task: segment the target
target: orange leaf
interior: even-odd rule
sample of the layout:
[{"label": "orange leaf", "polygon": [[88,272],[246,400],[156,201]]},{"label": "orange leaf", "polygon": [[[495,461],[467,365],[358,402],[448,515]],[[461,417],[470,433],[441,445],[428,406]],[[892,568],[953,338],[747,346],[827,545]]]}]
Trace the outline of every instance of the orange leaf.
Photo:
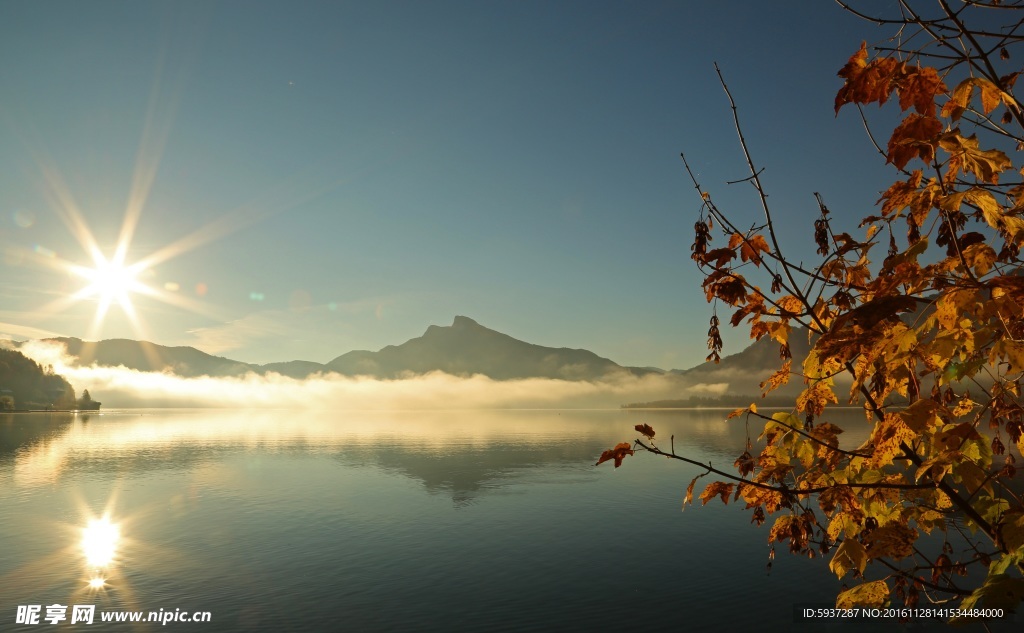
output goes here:
[{"label": "orange leaf", "polygon": [[934,116],[935,106],[934,100],[937,95],[946,93],[947,88],[938,75],[935,69],[930,67],[913,69],[899,88],[899,100],[901,109],[905,111],[912,105],[920,114]]},{"label": "orange leaf", "polygon": [[837,94],[835,101],[836,114],[845,103],[865,103],[878,102],[880,106],[885,103],[894,88],[894,79],[904,66],[892,58],[875,59],[868,64],[866,42],[863,42],[861,47],[837,74],[847,81]]},{"label": "orange leaf", "polygon": [[717,496],[720,496],[724,504],[728,504],[728,497],[732,492],[734,484],[722,482],[713,482],[706,487],[699,497],[702,501],[702,505],[706,505],[707,502]]},{"label": "orange leaf", "polygon": [[655,431],[647,424],[646,423],[635,426],[635,430],[645,436],[652,440],[655,435]]},{"label": "orange leaf", "polygon": [[762,263],[760,252],[770,252],[770,249],[764,237],[760,235],[755,235],[743,242],[741,250],[741,259],[744,261],[753,261],[757,267]]},{"label": "orange leaf", "polygon": [[937,139],[943,128],[942,122],[933,116],[926,116],[911,112],[894,131],[889,141],[887,151],[887,160],[899,169],[903,169],[912,158],[919,157],[926,163],[930,163],[934,157],[934,153]]},{"label": "orange leaf", "polygon": [[763,391],[763,397],[772,391],[789,382],[792,361],[791,359],[786,361],[782,367],[771,376],[768,380],[761,382],[759,386]]},{"label": "orange leaf", "polygon": [[629,443],[618,443],[613,449],[604,451],[595,465],[600,465],[600,464],[610,460],[614,460],[614,465],[617,469],[621,465],[625,456],[635,454]]}]

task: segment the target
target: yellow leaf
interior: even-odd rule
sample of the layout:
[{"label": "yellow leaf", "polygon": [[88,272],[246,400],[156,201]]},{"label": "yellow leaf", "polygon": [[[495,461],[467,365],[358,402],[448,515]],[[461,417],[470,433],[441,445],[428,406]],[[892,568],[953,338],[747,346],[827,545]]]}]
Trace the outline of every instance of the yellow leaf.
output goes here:
[{"label": "yellow leaf", "polygon": [[984,470],[972,461],[966,460],[954,464],[953,473],[959,476],[963,482],[969,495],[972,496],[983,487],[989,494],[993,494],[993,487]]},{"label": "yellow leaf", "polygon": [[917,531],[910,527],[897,524],[890,524],[872,530],[866,534],[867,548],[867,556],[871,559],[887,558],[897,560],[913,555],[913,545],[917,538]]},{"label": "yellow leaf", "polygon": [[1001,99],[1001,95],[1002,91],[994,84],[988,80],[980,77],[974,79],[980,90],[983,110],[985,114],[988,114],[998,106]]},{"label": "yellow leaf", "polygon": [[828,536],[833,541],[838,540],[840,536],[850,539],[858,533],[859,527],[857,523],[845,512],[837,512],[831,519],[827,529]]},{"label": "yellow leaf", "polygon": [[973,307],[977,294],[977,289],[969,288],[947,292],[940,297],[936,303],[936,317],[942,329],[951,330],[957,327],[961,318],[969,307]]},{"label": "yellow leaf", "polygon": [[927,533],[930,533],[934,528],[945,529],[945,516],[940,512],[931,509],[927,509],[920,512],[916,517],[916,521],[919,527]]},{"label": "yellow leaf", "polygon": [[728,498],[733,489],[734,484],[721,482],[713,482],[706,487],[699,497],[702,501],[702,505],[706,505],[707,502],[717,496],[720,496],[724,504],[728,504]]},{"label": "yellow leaf", "polygon": [[913,431],[918,434],[922,433],[929,427],[935,425],[942,425],[942,420],[937,415],[944,408],[932,399],[919,399],[899,413],[905,424]]},{"label": "yellow leaf", "polygon": [[874,451],[870,463],[873,468],[879,468],[891,464],[895,458],[903,453],[902,444],[911,442],[917,435],[906,424],[901,417],[895,414],[885,414],[883,421],[877,424],[871,436],[870,442],[874,445]]},{"label": "yellow leaf", "polygon": [[[766,395],[784,384],[788,383],[790,375],[792,360],[790,359],[785,361],[782,367],[778,370],[767,380],[760,383],[760,388],[764,391],[763,395]],[[751,404],[752,411],[756,413],[756,406]]]},{"label": "yellow leaf", "polygon": [[997,258],[997,254],[995,250],[987,244],[983,243],[969,245],[963,252],[964,259],[974,270],[976,275],[980,277],[988,273],[992,268]]},{"label": "yellow leaf", "polygon": [[859,585],[839,594],[836,603],[836,609],[851,609],[855,607],[882,607],[887,603],[889,596],[889,589],[885,581],[879,580]]},{"label": "yellow leaf", "polygon": [[863,545],[855,539],[847,538],[840,545],[837,549],[829,565],[831,571],[836,574],[837,578],[842,579],[851,569],[855,569],[862,574],[868,561],[867,553]]},{"label": "yellow leaf", "polygon": [[797,442],[794,452],[795,456],[805,468],[810,468],[810,467],[814,460],[816,444],[810,440],[802,439]]},{"label": "yellow leaf", "polygon": [[953,417],[962,417],[970,413],[977,404],[969,398],[962,398],[957,404],[952,413]]},{"label": "yellow leaf", "polygon": [[1018,511],[1012,511],[1004,514],[998,528],[1001,541],[1008,551],[1012,552],[1024,546],[1024,512]]},{"label": "yellow leaf", "polygon": [[974,87],[973,78],[967,78],[956,86],[949,101],[943,106],[940,116],[952,118],[954,121],[959,119],[968,106]]},{"label": "yellow leaf", "polygon": [[995,362],[996,357],[1009,363],[1010,367],[1010,371],[1019,371],[1024,370],[1024,343],[1019,342],[1002,338],[993,345],[990,355],[990,362]]},{"label": "yellow leaf", "polygon": [[[959,170],[972,173],[983,182],[994,184],[998,184],[998,173],[1012,168],[1012,163],[1005,153],[999,150],[980,150],[977,136],[962,137],[957,129],[942,135],[939,139],[939,145],[951,155],[947,168],[946,179],[953,180]],[[914,153],[912,150],[903,165],[912,158]],[[923,148],[920,155],[925,158]],[[930,160],[931,154],[926,161]]]}]

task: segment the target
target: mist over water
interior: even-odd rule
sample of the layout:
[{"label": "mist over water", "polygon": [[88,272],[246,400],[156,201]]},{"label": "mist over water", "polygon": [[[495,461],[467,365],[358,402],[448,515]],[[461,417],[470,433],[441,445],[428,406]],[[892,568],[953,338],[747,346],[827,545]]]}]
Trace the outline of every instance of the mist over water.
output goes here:
[{"label": "mist over water", "polygon": [[[78,391],[86,389],[106,407],[254,407],[320,409],[379,410],[477,409],[484,408],[615,408],[630,402],[677,398],[686,394],[683,386],[676,376],[651,374],[639,377],[623,372],[594,381],[535,378],[498,381],[482,375],[459,377],[437,372],[390,380],[319,373],[306,379],[296,379],[273,373],[262,375],[252,373],[239,377],[182,377],[170,373],[146,372],[121,367],[81,366],[58,343],[34,341],[23,344],[20,351],[42,365],[52,365],[55,372],[65,376]],[[724,391],[724,386],[699,385],[695,392],[706,394]]]}]

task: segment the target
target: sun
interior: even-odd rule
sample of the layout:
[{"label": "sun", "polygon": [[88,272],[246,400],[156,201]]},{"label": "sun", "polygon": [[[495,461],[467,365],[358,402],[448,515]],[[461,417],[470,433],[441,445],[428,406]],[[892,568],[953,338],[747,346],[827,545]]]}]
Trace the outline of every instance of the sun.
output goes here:
[{"label": "sun", "polygon": [[71,271],[88,282],[86,286],[73,295],[73,299],[79,300],[94,297],[99,299],[96,315],[96,321],[102,320],[111,304],[116,302],[129,317],[134,317],[134,308],[131,301],[131,295],[136,293],[153,294],[153,290],[140,281],[137,277],[148,268],[143,262],[127,265],[120,253],[109,260],[96,250],[93,254],[94,266],[90,268],[81,266],[70,266]]},{"label": "sun", "polygon": [[81,268],[75,271],[91,283],[78,294],[83,297],[99,296],[101,301],[109,303],[116,300],[120,303],[128,301],[131,292],[145,292],[148,288],[137,279],[142,270],[140,266],[128,266],[116,261],[103,259],[95,268]]}]

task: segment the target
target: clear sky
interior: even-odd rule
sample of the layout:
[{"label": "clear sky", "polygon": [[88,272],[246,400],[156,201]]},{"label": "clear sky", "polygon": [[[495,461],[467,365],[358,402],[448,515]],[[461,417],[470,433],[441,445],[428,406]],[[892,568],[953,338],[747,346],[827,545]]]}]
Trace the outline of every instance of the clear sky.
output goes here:
[{"label": "clear sky", "polygon": [[[431,324],[447,325],[457,313],[534,344],[586,348],[623,364],[686,368],[703,361],[709,310],[689,253],[699,201],[677,155],[686,151],[703,184],[742,226],[761,221],[750,186],[723,183],[748,176],[713,62],[718,61],[736,98],[752,153],[761,166],[785,244],[798,259],[811,260],[815,191],[820,191],[842,225],[868,213],[895,175],[868,143],[855,110],[832,113],[838,70],[863,41],[876,42],[887,34],[824,0],[705,2],[470,2],[4,2],[0,17],[0,337],[143,338],[167,345],[188,345],[250,363],[303,359],[325,362],[351,349],[375,349],[420,335]],[[94,318],[104,292],[68,299],[91,284],[66,266],[95,267],[86,235],[111,259],[122,236],[131,237],[124,262],[150,261],[137,280],[158,294],[129,293],[135,324],[115,299],[101,320]],[[745,335],[726,338],[728,354],[746,345]]]}]

